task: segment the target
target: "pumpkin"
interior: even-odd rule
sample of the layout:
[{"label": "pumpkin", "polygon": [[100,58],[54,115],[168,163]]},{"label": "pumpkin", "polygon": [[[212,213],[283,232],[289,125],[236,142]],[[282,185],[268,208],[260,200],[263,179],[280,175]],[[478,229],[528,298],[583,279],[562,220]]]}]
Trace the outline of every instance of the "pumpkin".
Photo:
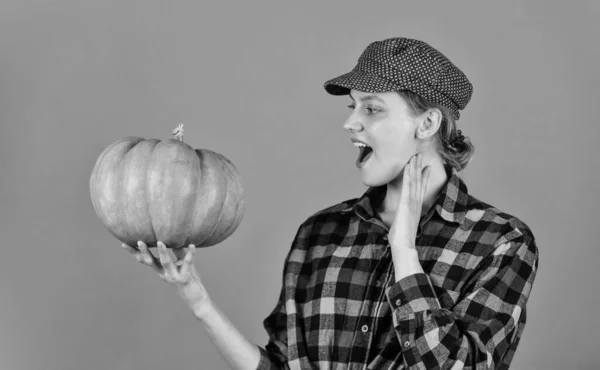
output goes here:
[{"label": "pumpkin", "polygon": [[207,149],[194,149],[184,142],[182,136],[183,124],[173,131],[174,138],[162,141],[137,137],[125,137],[106,147],[97,160],[90,176],[90,195],[95,212],[109,232],[122,242],[134,247],[140,239],[152,248],[158,241],[162,241],[169,248],[181,248],[193,243],[197,247],[207,247],[220,243],[231,235],[241,223],[245,209],[243,189],[239,172],[230,160],[218,153]]}]

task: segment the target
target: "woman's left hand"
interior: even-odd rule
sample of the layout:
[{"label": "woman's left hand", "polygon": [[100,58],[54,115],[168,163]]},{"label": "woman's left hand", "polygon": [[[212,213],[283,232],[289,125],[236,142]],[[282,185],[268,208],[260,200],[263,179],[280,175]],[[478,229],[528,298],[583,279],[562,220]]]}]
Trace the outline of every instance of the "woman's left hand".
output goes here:
[{"label": "woman's left hand", "polygon": [[389,233],[388,238],[392,251],[392,256],[397,272],[402,269],[402,275],[406,275],[420,271],[420,265],[415,267],[415,261],[418,265],[418,258],[415,247],[416,241],[416,236],[420,220],[422,211],[423,200],[427,189],[427,185],[431,171],[431,166],[426,166],[424,170],[422,167],[422,154],[419,153],[413,156],[404,168],[402,187],[400,200]]}]

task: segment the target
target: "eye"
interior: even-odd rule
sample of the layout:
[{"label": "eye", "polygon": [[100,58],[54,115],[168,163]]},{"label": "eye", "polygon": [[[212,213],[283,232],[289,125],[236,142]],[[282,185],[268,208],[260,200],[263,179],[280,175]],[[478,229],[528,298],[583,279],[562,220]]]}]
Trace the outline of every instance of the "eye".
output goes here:
[{"label": "eye", "polygon": [[365,110],[367,113],[367,114],[372,115],[378,113],[380,110],[376,108],[368,107],[366,107]]},{"label": "eye", "polygon": [[[381,111],[380,109],[367,106],[364,109],[367,115],[373,115],[378,113]],[[356,106],[353,104],[351,104],[347,106],[347,107],[353,110],[354,110]]]}]

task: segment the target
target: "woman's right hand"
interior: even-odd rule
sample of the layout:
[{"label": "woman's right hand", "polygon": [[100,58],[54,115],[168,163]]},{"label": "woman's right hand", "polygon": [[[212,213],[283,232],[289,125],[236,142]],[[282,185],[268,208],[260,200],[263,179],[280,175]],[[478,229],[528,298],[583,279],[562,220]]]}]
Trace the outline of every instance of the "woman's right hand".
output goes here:
[{"label": "woman's right hand", "polygon": [[152,268],[158,273],[159,277],[169,283],[178,293],[184,300],[192,311],[196,314],[200,313],[204,307],[209,301],[209,297],[201,281],[197,271],[193,263],[193,258],[195,250],[195,246],[191,243],[188,248],[172,249],[178,260],[172,261],[165,244],[161,242],[157,242],[158,258],[151,253],[144,242],[138,241],[138,249],[123,243],[123,248],[135,256],[137,261]]},{"label": "woman's right hand", "polygon": [[173,251],[177,259],[173,262],[164,243],[157,242],[158,258],[149,251],[145,243],[138,241],[138,248],[123,244],[123,248],[133,254],[139,262],[154,269],[162,279],[170,283],[178,292],[188,305],[197,319],[203,323],[211,340],[232,369],[245,369],[252,370],[257,368],[260,362],[261,356],[259,347],[247,340],[223,313],[210,299],[200,280],[192,261],[195,246],[191,245],[187,248],[174,249]]}]

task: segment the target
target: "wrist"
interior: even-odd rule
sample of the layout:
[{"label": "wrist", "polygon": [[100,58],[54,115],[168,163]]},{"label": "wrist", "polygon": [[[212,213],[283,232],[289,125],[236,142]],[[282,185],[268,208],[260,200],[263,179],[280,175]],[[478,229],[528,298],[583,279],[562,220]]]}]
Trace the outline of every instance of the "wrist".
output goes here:
[{"label": "wrist", "polygon": [[404,251],[411,250],[416,251],[416,237],[409,237],[402,235],[395,235],[392,237],[390,237],[389,242],[392,249],[400,251],[401,250],[403,254]]},{"label": "wrist", "polygon": [[210,298],[205,288],[197,276],[193,274],[190,280],[183,284],[175,287],[178,293],[197,318],[207,310],[211,304]]},{"label": "wrist", "polygon": [[189,305],[194,317],[203,322],[206,322],[209,318],[212,311],[214,311],[214,306],[212,300],[208,297],[203,300],[194,303]]},{"label": "wrist", "polygon": [[423,271],[416,249],[404,249],[401,256],[397,256],[393,261],[394,266],[395,278],[396,282],[397,282],[408,276],[419,273],[422,273]]}]

